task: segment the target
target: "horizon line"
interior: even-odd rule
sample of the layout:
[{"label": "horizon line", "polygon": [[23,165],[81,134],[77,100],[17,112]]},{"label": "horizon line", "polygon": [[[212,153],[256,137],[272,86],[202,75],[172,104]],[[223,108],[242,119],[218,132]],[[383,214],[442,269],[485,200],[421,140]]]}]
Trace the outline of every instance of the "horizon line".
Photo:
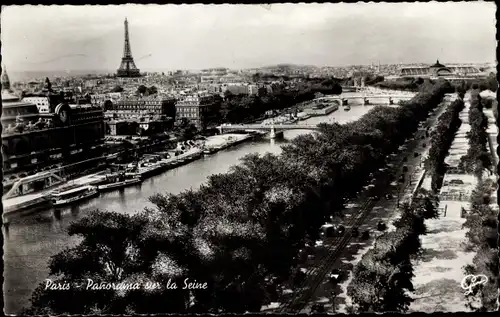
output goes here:
[{"label": "horizon line", "polygon": [[[358,66],[365,66],[370,67],[379,65],[378,63],[362,64],[336,65],[322,65],[304,64],[282,63],[276,63],[278,64],[249,67],[233,68],[222,66],[218,66],[198,68],[145,68],[141,69],[141,72],[154,72],[177,71],[179,70],[184,71],[198,71],[208,69],[212,69],[221,68],[231,70],[246,70],[276,67],[281,66],[304,67],[327,68],[344,68]],[[116,69],[48,69],[44,70],[42,69],[38,70],[34,69],[24,70],[17,70],[10,67],[9,69],[9,73],[36,72],[101,72],[112,73],[116,72]],[[444,62],[440,61],[440,63],[445,65],[448,64],[496,64],[496,61],[470,62]],[[392,65],[396,66],[400,65],[423,64],[432,64],[435,62],[419,62],[403,63],[397,62],[399,63],[380,63],[380,65]]]}]

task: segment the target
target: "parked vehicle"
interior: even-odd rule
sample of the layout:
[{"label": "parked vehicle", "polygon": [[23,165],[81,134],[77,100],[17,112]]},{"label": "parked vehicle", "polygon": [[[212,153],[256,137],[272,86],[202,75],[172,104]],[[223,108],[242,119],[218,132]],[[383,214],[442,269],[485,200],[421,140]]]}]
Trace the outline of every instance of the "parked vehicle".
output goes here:
[{"label": "parked vehicle", "polygon": [[381,231],[385,231],[387,229],[387,225],[383,222],[381,221],[379,222],[378,222],[377,226],[377,230]]},{"label": "parked vehicle", "polygon": [[311,313],[323,313],[325,312],[325,308],[323,304],[317,303],[312,306]]},{"label": "parked vehicle", "polygon": [[341,276],[342,272],[338,269],[333,269],[329,276],[329,279],[332,284],[336,284],[339,280]]},{"label": "parked vehicle", "polygon": [[296,273],[293,279],[293,283],[296,285],[298,285],[303,282],[306,277],[306,274],[299,269]]},{"label": "parked vehicle", "polygon": [[363,240],[368,240],[370,236],[370,234],[368,230],[364,230],[361,236],[362,241]]},{"label": "parked vehicle", "polygon": [[351,231],[352,237],[358,237],[359,235],[359,229],[356,227],[354,227]]}]

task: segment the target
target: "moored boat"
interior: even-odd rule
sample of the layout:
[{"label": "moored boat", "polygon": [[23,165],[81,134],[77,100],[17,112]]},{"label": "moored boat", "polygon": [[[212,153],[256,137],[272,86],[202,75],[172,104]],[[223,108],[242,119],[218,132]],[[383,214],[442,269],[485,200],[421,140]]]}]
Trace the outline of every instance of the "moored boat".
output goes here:
[{"label": "moored boat", "polygon": [[52,193],[53,206],[56,207],[69,204],[89,198],[93,197],[98,195],[98,189],[94,186],[87,185],[85,186],[79,186],[68,189],[62,189]]},{"label": "moored boat", "polygon": [[141,179],[137,176],[127,176],[127,174],[117,174],[119,175],[115,175],[107,176],[106,181],[98,186],[97,187],[98,190],[101,191],[109,190],[118,188],[122,188],[130,185],[137,184],[141,182]]},{"label": "moored boat", "polygon": [[207,155],[215,153],[216,151],[215,149],[210,147],[211,148],[206,148],[203,150],[203,154]]},{"label": "moored boat", "polygon": [[304,114],[298,117],[300,118],[297,118],[301,121],[306,120],[312,117],[311,116],[310,114]]}]

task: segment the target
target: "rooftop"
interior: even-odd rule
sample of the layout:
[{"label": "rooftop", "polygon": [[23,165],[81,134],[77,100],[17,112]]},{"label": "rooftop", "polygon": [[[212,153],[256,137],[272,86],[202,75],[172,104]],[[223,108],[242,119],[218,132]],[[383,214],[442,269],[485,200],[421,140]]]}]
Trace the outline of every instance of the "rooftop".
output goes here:
[{"label": "rooftop", "polygon": [[435,64],[430,67],[440,67],[438,68],[446,67],[446,66],[440,63],[438,59]]}]

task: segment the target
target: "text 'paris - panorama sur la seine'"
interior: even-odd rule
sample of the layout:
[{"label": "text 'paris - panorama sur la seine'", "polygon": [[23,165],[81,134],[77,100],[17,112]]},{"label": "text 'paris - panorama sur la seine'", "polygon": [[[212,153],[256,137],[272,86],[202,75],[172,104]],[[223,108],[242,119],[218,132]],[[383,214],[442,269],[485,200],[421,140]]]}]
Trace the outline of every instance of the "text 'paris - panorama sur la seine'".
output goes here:
[{"label": "text 'paris - panorama sur la seine'", "polygon": [[182,283],[182,285],[177,286],[176,282],[169,279],[165,285],[163,285],[157,282],[152,282],[148,281],[144,283],[136,282],[121,282],[115,283],[99,282],[89,279],[82,283],[55,282],[50,279],[45,279],[45,289],[56,290],[69,290],[73,288],[83,288],[86,290],[127,290],[150,289],[158,289],[163,288],[169,290],[175,290],[180,288],[184,290],[187,289],[193,290],[194,289],[207,289],[208,287],[206,282],[201,283],[195,280],[190,280],[189,278],[185,278]]}]

